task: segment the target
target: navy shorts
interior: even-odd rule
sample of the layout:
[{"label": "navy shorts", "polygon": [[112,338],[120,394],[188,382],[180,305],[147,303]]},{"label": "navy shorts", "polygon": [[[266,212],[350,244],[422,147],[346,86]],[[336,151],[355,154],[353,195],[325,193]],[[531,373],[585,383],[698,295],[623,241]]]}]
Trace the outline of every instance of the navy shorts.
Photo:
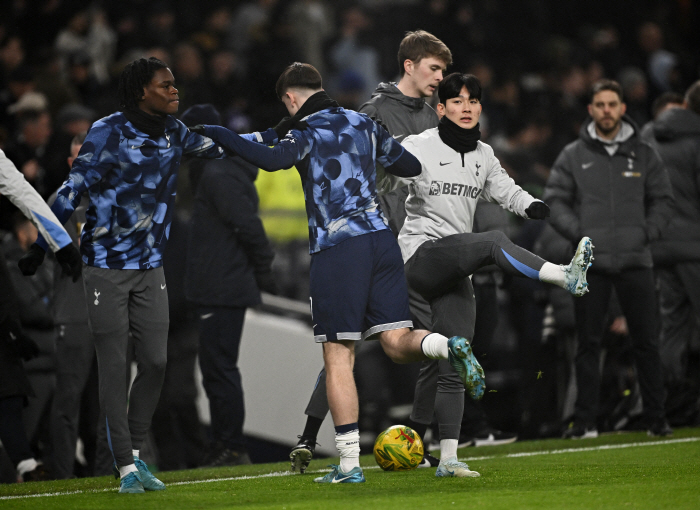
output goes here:
[{"label": "navy shorts", "polygon": [[374,339],[380,332],[413,326],[409,309],[407,288],[400,249],[390,230],[383,230],[350,238],[330,248],[312,254],[310,268],[310,287],[312,318],[314,326],[314,338],[316,342]]}]

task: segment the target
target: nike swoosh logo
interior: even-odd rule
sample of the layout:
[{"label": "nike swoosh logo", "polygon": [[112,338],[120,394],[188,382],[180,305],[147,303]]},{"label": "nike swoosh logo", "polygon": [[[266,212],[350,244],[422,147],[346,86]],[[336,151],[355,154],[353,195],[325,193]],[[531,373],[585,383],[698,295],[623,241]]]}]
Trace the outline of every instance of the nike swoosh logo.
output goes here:
[{"label": "nike swoosh logo", "polygon": [[586,169],[593,165],[593,162],[590,162],[582,164],[582,169]]},{"label": "nike swoosh logo", "polygon": [[400,134],[402,135],[392,135],[392,138],[396,140],[397,140],[406,136],[407,135]]},{"label": "nike swoosh logo", "polygon": [[348,476],[346,476],[342,478],[339,478],[337,477],[332,480],[332,483],[341,483],[345,480],[352,478],[352,475]]},{"label": "nike swoosh logo", "polygon": [[439,162],[439,163],[440,166],[444,166],[450,164],[452,163],[450,162],[445,162],[447,163]]},{"label": "nike swoosh logo", "polygon": [[205,320],[213,316],[215,314],[211,313],[207,313],[200,316],[201,319],[204,320]]},{"label": "nike swoosh logo", "polygon": [[161,289],[165,289],[166,288],[166,284],[161,284]]}]

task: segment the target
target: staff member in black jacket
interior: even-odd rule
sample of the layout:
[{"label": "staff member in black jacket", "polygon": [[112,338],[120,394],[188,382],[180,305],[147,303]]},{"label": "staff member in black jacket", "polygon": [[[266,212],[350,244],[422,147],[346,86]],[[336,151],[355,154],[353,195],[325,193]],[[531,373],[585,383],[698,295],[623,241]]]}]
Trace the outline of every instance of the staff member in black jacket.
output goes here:
[{"label": "staff member in black jacket", "polygon": [[612,80],[601,80],[593,86],[588,112],[593,119],[582,126],[579,139],[565,147],[554,163],[543,198],[551,207],[551,223],[558,232],[571,241],[577,241],[584,231],[596,245],[595,263],[588,275],[591,293],[575,301],[578,342],[576,358],[577,397],[574,422],[564,433],[564,437],[574,438],[598,437],[596,422],[600,389],[599,361],[600,349],[611,292],[614,287],[627,321],[634,346],[634,356],[649,435],[666,436],[672,433],[664,414],[664,393],[659,352],[656,303],[650,244],[659,237],[670,217],[673,198],[669,179],[661,161],[650,145],[640,139],[638,129],[630,118],[624,115],[626,110],[620,85]]},{"label": "staff member in black jacket", "polygon": [[696,81],[687,91],[681,108],[673,108],[664,112],[654,121],[649,140],[658,151],[667,168],[675,196],[672,219],[660,238],[652,244],[652,252],[660,286],[661,316],[661,355],[665,380],[671,399],[679,397],[678,392],[683,390],[687,375],[687,358],[694,330],[700,318],[700,81]]},{"label": "staff member in black jacket", "polygon": [[[240,372],[237,365],[241,335],[246,308],[261,304],[260,290],[273,292],[275,286],[271,274],[271,265],[274,255],[257,212],[259,199],[253,183],[259,169],[236,157],[213,161],[192,161],[190,165],[190,178],[195,196],[188,249],[185,291],[187,299],[197,305],[200,335],[199,358],[204,387],[210,403],[212,447],[203,465],[214,466],[250,464],[243,437],[244,403]],[[184,112],[181,119],[187,126],[202,124],[220,125],[220,115],[212,105],[196,105]]]}]

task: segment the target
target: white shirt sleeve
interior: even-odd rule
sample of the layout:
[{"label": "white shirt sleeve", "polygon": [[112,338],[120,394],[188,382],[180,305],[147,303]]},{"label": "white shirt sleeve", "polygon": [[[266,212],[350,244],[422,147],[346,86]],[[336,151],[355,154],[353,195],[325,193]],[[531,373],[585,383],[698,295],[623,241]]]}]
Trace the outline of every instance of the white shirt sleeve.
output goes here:
[{"label": "white shirt sleeve", "polygon": [[31,185],[25,179],[23,175],[0,149],[0,195],[6,196],[35,225],[47,242],[52,251],[56,251],[71,243],[70,237],[46,203]]},{"label": "white shirt sleeve", "polygon": [[498,203],[505,209],[513,212],[523,217],[527,217],[525,210],[535,199],[518,185],[514,181],[507,173],[493,153],[491,152],[486,181],[482,195],[484,199]]}]

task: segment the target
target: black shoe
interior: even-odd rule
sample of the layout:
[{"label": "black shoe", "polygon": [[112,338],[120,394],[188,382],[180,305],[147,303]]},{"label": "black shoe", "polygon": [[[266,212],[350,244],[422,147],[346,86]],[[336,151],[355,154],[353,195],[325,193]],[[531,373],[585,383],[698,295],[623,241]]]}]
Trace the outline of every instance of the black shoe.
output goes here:
[{"label": "black shoe", "polygon": [[22,482],[26,482],[45,481],[54,479],[49,469],[47,468],[40,462],[35,469],[24,473],[20,477]]},{"label": "black shoe", "polygon": [[653,437],[667,437],[673,435],[673,430],[670,426],[668,422],[665,418],[659,418],[654,421],[649,427],[647,431],[648,436]]},{"label": "black shoe", "polygon": [[251,460],[247,452],[223,447],[217,444],[209,453],[204,460],[201,467],[220,467],[227,466],[248,465],[252,464]]},{"label": "black shoe", "polygon": [[597,428],[593,425],[587,425],[577,422],[572,422],[567,429],[565,429],[562,435],[562,438],[567,439],[579,439],[598,438],[598,433]]},{"label": "black shoe", "polygon": [[494,429],[489,428],[471,436],[460,436],[458,444],[459,448],[473,445],[477,447],[482,446],[489,446],[509,444],[514,442],[518,439],[518,435],[514,433],[504,432]]},{"label": "black shoe", "polygon": [[429,453],[425,452],[423,459],[417,467],[420,468],[433,468],[439,466],[439,459],[434,457]]},{"label": "black shoe", "polygon": [[315,448],[316,444],[315,439],[307,438],[299,435],[299,443],[295,446],[292,449],[289,456],[291,464],[291,469],[294,473],[297,469],[303,474],[311,461],[315,452]]}]

